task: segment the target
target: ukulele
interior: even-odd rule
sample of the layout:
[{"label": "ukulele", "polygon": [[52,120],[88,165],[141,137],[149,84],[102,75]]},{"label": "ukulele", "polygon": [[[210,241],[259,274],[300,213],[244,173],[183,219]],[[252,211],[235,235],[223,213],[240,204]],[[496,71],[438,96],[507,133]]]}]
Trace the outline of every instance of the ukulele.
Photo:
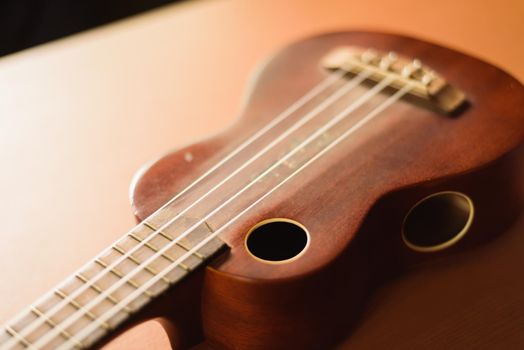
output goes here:
[{"label": "ukulele", "polygon": [[365,32],[341,32],[322,35],[295,43],[278,53],[258,71],[238,123],[226,131],[163,157],[140,172],[133,184],[133,206],[139,224],[86,265],[4,325],[0,338],[0,349],[65,349],[97,347],[142,320],[162,316],[172,320],[170,339],[175,348],[187,348],[204,337],[218,349],[326,349],[337,345],[347,328],[356,326],[365,308],[367,296],[383,282],[409,270],[420,269],[489,244],[516,219],[523,208],[521,146],[524,136],[524,88],[516,79],[486,62],[437,45],[397,35]]}]

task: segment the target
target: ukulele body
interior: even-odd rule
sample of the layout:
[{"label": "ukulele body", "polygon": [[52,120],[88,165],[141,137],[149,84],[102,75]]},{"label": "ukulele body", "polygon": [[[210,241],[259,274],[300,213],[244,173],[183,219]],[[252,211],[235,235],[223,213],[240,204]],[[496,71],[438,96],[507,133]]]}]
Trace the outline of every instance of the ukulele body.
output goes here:
[{"label": "ukulele body", "polygon": [[[235,148],[331,73],[318,63],[333,48],[350,45],[396,52],[400,55],[419,59],[465,93],[469,105],[455,116],[445,116],[401,98],[372,121],[255,206],[219,235],[230,247],[208,266],[168,292],[142,313],[142,317],[163,316],[174,347],[187,347],[203,336],[218,349],[315,349],[332,347],[358,323],[366,308],[366,302],[382,282],[413,269],[422,269],[445,259],[451,259],[480,245],[488,245],[506,228],[510,226],[521,211],[524,197],[521,181],[524,175],[519,144],[524,140],[524,89],[521,83],[499,69],[479,60],[449,49],[414,39],[393,35],[364,32],[346,32],[319,36],[290,45],[272,58],[258,71],[236,124],[218,135],[165,156],[144,168],[133,183],[132,199],[136,217],[142,221]],[[433,252],[416,251],[407,246],[401,235],[406,216],[419,201],[433,194],[443,192],[466,194],[473,204],[474,214],[466,234],[451,247]],[[271,218],[287,218],[304,225],[309,235],[308,247],[296,258],[280,263],[269,263],[253,257],[245,247],[246,235],[256,224]],[[222,176],[241,166],[244,159],[232,159],[224,168]],[[213,231],[219,229],[225,217],[206,221]],[[270,133],[259,142],[269,143]]]}]

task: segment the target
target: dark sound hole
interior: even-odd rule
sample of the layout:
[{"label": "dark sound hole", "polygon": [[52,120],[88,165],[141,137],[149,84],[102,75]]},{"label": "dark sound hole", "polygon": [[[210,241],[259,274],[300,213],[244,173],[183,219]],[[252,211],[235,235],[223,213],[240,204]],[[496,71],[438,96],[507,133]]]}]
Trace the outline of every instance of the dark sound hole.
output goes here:
[{"label": "dark sound hole", "polygon": [[260,259],[273,262],[276,262],[288,260],[300,254],[306,247],[308,243],[308,235],[305,229],[297,223],[282,219],[273,219],[273,220],[262,222],[249,232],[246,242],[247,249],[251,254]]},{"label": "dark sound hole", "polygon": [[473,205],[470,199],[466,196],[460,193],[454,192],[442,192],[429,197],[418,203],[410,212],[407,216],[404,222],[403,233],[405,241],[411,248],[429,251],[442,249],[451,245],[460,239],[468,231],[473,215]]}]

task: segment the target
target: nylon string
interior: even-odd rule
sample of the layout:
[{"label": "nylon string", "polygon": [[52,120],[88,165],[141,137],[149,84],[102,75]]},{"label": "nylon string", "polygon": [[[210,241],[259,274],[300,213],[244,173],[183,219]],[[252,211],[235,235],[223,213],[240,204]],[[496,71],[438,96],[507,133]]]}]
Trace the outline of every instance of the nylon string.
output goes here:
[{"label": "nylon string", "polygon": [[[121,310],[123,304],[127,304],[130,300],[135,300],[138,296],[142,295],[143,291],[158,281],[158,280],[184,260],[192,253],[208,242],[226,227],[236,220],[239,216],[236,217],[200,243],[183,256],[171,264],[160,273],[152,278],[145,284],[125,298],[116,307],[116,305],[104,313],[104,320],[108,319]],[[300,149],[306,145],[317,136],[336,124],[365,102],[377,94],[394,80],[394,78],[388,77],[382,81],[358,100],[336,116],[327,124],[312,135],[290,153],[288,155]],[[195,227],[192,227],[160,250],[129,273],[123,278],[88,303],[84,306],[87,310],[95,306],[112,292],[118,288],[130,278],[140,271],[142,266],[146,266],[175,244],[175,241],[182,238]],[[351,133],[359,128],[378,113],[371,112],[359,122],[336,140],[341,140]],[[67,327],[78,319],[84,315],[78,311],[71,315],[64,321],[62,327]],[[59,330],[53,332],[49,332],[34,345],[38,347],[41,341],[45,345],[46,338],[52,339],[58,334],[52,335]],[[77,335],[77,337],[85,333],[90,334],[92,328],[96,329],[99,325],[93,323]],[[311,159],[314,161],[328,150],[332,148],[328,146],[316,156]],[[393,99],[398,97],[405,90],[400,90],[388,100],[394,102]],[[284,181],[286,181],[300,171],[306,167],[302,166]],[[267,174],[270,170],[269,169],[250,183],[258,182],[259,178]],[[226,201],[228,203],[239,195],[238,194]],[[108,311],[112,311],[109,316],[106,315]],[[374,111],[381,109],[378,106]],[[275,188],[282,186],[283,182]],[[306,166],[312,162],[308,161]],[[221,208],[219,206],[214,212]],[[267,193],[272,193],[274,189],[269,192]],[[287,159],[287,156],[281,159]],[[334,140],[331,144],[336,143]],[[246,186],[240,193],[245,190]],[[205,217],[202,222],[207,219]],[[211,216],[208,213],[207,217]],[[103,322],[103,320],[98,321]]]},{"label": "nylon string", "polygon": [[[211,168],[172,198],[161,207],[147,217],[146,220],[152,217],[167,206],[175,201],[188,191],[239,153],[248,146],[277,125],[281,123],[296,111],[343,77],[347,72],[343,70],[339,70],[328,77],[316,86],[310,90],[298,100],[275,118],[268,124],[253,135]],[[16,337],[23,339],[24,335],[28,334],[46,321],[42,318],[38,318],[27,327],[16,333]],[[51,316],[68,305],[71,300],[64,299],[45,313],[51,312]],[[18,322],[29,313],[31,313],[31,306],[17,314],[19,315],[5,324],[14,324]],[[54,289],[35,301],[32,305],[42,303],[54,295]],[[120,238],[96,257],[101,257],[110,251],[114,245],[118,243],[122,238]],[[93,278],[101,277],[112,268],[108,266],[94,276]],[[13,345],[15,339],[11,338],[11,340],[5,343],[0,349],[4,350]],[[76,271],[80,272],[89,267],[92,261],[90,261]],[[133,228],[123,237],[127,237],[135,228]],[[152,236],[161,230],[161,228],[150,235]],[[89,284],[82,292],[86,290],[92,284]]]},{"label": "nylon string", "polygon": [[[194,247],[183,256],[164,269],[156,276],[155,276],[138,289],[129,295],[116,305],[108,310],[100,317],[102,322],[109,320],[124,308],[128,304],[137,298],[148,288],[158,281],[184,260],[219,234],[249,210],[279,188],[301,171],[341,142],[354,132],[367,123],[398,100],[412,88],[412,84],[407,84],[405,87],[398,91],[384,102],[367,115],[356,124],[332,142],[325,148],[296,170],[284,180],[250,205],[207,238]],[[90,335],[99,326],[95,324],[91,324],[74,336],[81,340]],[[72,346],[66,344],[71,342],[70,340],[58,348],[58,350],[64,350]]]}]

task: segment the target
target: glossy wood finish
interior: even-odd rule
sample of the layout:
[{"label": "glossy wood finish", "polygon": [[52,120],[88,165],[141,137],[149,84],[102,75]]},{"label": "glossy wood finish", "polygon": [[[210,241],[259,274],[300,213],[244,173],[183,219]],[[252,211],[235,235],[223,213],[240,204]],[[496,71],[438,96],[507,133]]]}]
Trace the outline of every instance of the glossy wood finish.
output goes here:
[{"label": "glossy wood finish", "polygon": [[[382,0],[360,1],[249,1],[203,1],[174,6],[2,59],[1,69],[2,161],[5,166],[0,176],[3,196],[1,215],[6,228],[1,234],[5,244],[0,245],[0,264],[7,283],[0,283],[0,319],[6,320],[116,239],[133,224],[127,198],[127,188],[134,171],[143,163],[170,148],[192,142],[221,129],[235,118],[247,77],[257,62],[279,48],[299,38],[339,28],[376,28],[428,38],[476,55],[507,69],[520,79],[524,79],[524,68],[521,64],[524,47],[514,43],[524,34],[522,1],[461,1],[443,0],[430,5],[412,0],[391,2]],[[497,340],[512,341],[507,334],[524,314],[521,285],[504,272],[523,268],[520,233],[524,231],[521,221],[498,241],[469,253],[467,258],[421,273],[406,275],[390,284],[377,296],[347,343],[352,349],[375,348],[385,344],[399,348],[435,348],[443,341],[452,348],[473,347],[493,339],[475,315],[490,311],[490,329],[497,329]],[[120,340],[109,348],[144,349],[152,340],[166,336],[164,331],[155,332],[157,321],[153,321],[134,331],[144,335]],[[465,277],[478,288],[473,297],[463,294],[456,296],[453,283]],[[440,286],[443,292],[439,296],[433,293],[433,286]],[[423,306],[430,302],[435,306],[427,314]],[[212,54],[216,66],[204,64]],[[423,311],[406,314],[405,307]],[[35,264],[45,273],[33,274]],[[418,293],[405,295],[415,287]],[[167,342],[158,341],[157,346],[166,346]],[[209,103],[196,103],[203,98]]]},{"label": "glossy wood finish", "polygon": [[[180,190],[205,169],[229,152],[228,142],[244,139],[259,128],[264,117],[276,115],[299,96],[324,78],[326,72],[318,68],[318,61],[331,49],[340,45],[355,45],[395,51],[404,56],[419,58],[465,92],[471,105],[460,116],[453,118],[442,116],[404,101],[394,105],[361,131],[270,197],[220,235],[231,247],[231,253],[206,272],[202,299],[204,332],[210,341],[224,348],[259,349],[315,348],[334,345],[348,324],[356,324],[372,285],[383,281],[388,274],[397,274],[412,268],[414,263],[447,255],[448,251],[427,255],[413,252],[403,245],[399,234],[403,217],[411,206],[426,195],[440,190],[459,190],[472,197],[476,207],[476,219],[470,233],[449,251],[462,254],[471,246],[508,227],[516,218],[521,208],[523,194],[517,191],[522,173],[513,154],[504,156],[524,140],[524,89],[520,83],[502,71],[480,61],[444,48],[404,37],[363,32],[324,35],[297,43],[279,53],[260,71],[239,122],[236,126],[211,140],[162,158],[148,169],[137,182],[133,196],[138,218],[143,218]],[[299,221],[307,227],[312,237],[308,251],[295,261],[281,265],[266,264],[251,258],[242,247],[245,234],[256,222],[273,217],[286,217]],[[185,152],[193,153],[194,161],[188,167],[184,157]],[[233,162],[231,170],[243,164]],[[213,217],[208,222],[215,227]]]}]

